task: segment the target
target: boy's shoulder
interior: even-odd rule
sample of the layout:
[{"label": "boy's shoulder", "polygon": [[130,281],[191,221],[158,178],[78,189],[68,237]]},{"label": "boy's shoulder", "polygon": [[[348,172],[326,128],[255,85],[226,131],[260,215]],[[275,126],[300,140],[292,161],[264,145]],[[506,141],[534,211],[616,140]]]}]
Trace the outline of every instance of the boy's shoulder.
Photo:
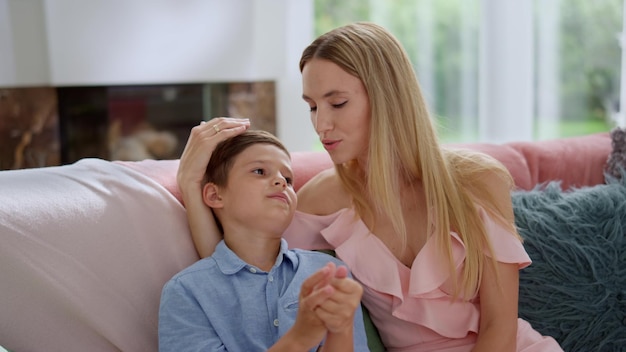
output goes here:
[{"label": "boy's shoulder", "polygon": [[347,266],[344,262],[334,256],[332,251],[302,250],[304,249],[289,249],[293,252],[306,263],[310,263],[312,262],[316,264],[321,263],[325,264],[330,261],[338,265],[342,265]]},{"label": "boy's shoulder", "polygon": [[170,281],[174,281],[183,279],[187,277],[192,277],[198,275],[209,275],[217,269],[217,263],[213,257],[211,256],[199,260],[175,274]]}]

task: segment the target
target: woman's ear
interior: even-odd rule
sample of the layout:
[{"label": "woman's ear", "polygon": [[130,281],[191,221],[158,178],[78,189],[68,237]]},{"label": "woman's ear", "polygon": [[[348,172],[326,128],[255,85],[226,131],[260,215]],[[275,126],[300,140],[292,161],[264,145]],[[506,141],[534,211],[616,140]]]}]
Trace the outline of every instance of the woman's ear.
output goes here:
[{"label": "woman's ear", "polygon": [[202,194],[203,200],[206,205],[211,208],[222,208],[223,204],[222,199],[219,193],[220,190],[218,186],[213,183],[207,183],[203,188]]}]

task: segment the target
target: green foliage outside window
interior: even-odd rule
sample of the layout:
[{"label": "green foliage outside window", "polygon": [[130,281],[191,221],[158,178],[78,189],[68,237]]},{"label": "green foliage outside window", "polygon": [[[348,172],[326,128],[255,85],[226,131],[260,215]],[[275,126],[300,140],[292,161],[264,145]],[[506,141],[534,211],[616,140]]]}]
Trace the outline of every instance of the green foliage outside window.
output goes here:
[{"label": "green foliage outside window", "polygon": [[[475,131],[478,111],[478,66],[480,14],[480,0],[346,0],[342,1],[326,0],[315,0],[315,34],[319,35],[333,28],[354,21],[372,21],[385,26],[402,42],[415,66],[420,81],[424,84],[418,64],[423,48],[419,31],[424,30],[423,21],[433,21],[430,27],[432,56],[428,74],[432,79],[431,90],[425,92],[443,140],[460,140],[475,137],[477,133],[468,133],[468,120]],[[536,126],[538,130],[549,128],[557,133],[553,137],[563,137],[610,130],[614,126],[611,116],[619,110],[621,52],[619,37],[622,30],[622,12],[623,0],[560,0],[558,4],[558,67],[557,77],[559,93],[558,104],[560,108],[559,116],[547,118],[553,122],[542,121],[542,116],[537,116]],[[476,83],[475,89],[463,99],[459,89],[461,76],[472,77]],[[535,23],[546,3],[541,0],[534,2]],[[535,39],[542,35],[535,25]],[[472,111],[472,116],[463,116],[468,111]],[[542,63],[537,60],[535,71]]]}]

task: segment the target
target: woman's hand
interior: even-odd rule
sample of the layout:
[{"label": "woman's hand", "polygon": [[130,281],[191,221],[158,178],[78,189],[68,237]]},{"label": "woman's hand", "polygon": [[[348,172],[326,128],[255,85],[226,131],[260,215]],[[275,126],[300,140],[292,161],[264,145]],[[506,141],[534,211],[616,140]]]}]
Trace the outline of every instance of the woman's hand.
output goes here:
[{"label": "woman's hand", "polygon": [[189,191],[194,192],[198,192],[207,166],[213,151],[218,143],[243,132],[249,128],[250,124],[249,119],[220,117],[211,119],[207,122],[203,121],[198,125],[192,128],[187,143],[181,156],[177,177],[178,184],[184,197]]},{"label": "woman's hand", "polygon": [[202,259],[212,254],[221,237],[210,208],[205,205],[202,196],[202,181],[212,153],[218,143],[243,132],[249,128],[251,122],[247,119],[229,118],[220,117],[212,119],[192,128],[188,140],[181,157],[177,174],[177,180],[182,196],[185,207],[193,241],[199,255]]}]

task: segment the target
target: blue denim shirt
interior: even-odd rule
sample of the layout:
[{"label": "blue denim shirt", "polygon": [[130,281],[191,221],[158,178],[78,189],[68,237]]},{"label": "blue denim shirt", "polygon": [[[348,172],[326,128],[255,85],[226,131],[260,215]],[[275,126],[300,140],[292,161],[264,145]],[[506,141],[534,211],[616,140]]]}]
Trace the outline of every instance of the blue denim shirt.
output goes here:
[{"label": "blue denim shirt", "polygon": [[[340,265],[346,265],[334,257],[318,252],[287,249],[287,242],[283,239],[278,257],[270,272],[265,272],[243,261],[222,242],[218,244],[213,255],[199,261],[177,274],[164,286],[161,297],[159,317],[159,351],[265,351],[270,347],[294,325],[298,309],[298,298],[302,282],[313,273],[330,261]],[[368,351],[361,309],[356,310],[354,325],[354,335],[355,351]]]}]

